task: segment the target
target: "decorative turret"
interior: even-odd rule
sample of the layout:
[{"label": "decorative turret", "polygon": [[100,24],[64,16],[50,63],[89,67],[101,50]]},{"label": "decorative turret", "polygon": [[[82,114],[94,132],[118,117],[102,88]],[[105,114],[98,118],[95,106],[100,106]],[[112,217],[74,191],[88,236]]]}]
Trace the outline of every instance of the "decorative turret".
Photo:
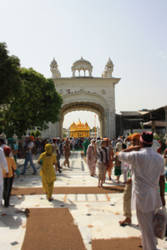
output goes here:
[{"label": "decorative turret", "polygon": [[80,77],[80,72],[83,71],[84,73],[84,77],[86,77],[86,75],[87,71],[89,75],[87,76],[91,77],[92,75],[92,71],[93,67],[90,62],[84,59],[83,58],[82,56],[81,59],[73,63],[72,67],[71,67],[73,75],[73,77],[76,77],[76,72],[78,72],[78,77]]},{"label": "decorative turret", "polygon": [[102,75],[103,78],[112,78],[112,74],[114,66],[113,63],[110,58],[109,58],[104,70],[103,74]]},{"label": "decorative turret", "polygon": [[58,69],[58,65],[54,57],[50,65],[50,69],[52,73],[52,78],[55,78],[53,79],[57,78],[61,78],[61,75],[59,70]]}]

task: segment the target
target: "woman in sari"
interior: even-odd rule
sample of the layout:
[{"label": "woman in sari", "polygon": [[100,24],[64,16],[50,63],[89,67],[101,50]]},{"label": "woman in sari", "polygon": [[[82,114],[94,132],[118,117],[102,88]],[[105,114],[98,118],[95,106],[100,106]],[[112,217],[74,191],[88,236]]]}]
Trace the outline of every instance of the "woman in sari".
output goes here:
[{"label": "woman in sari", "polygon": [[42,166],[40,172],[40,173],[42,180],[42,185],[45,192],[48,200],[51,201],[53,200],[52,197],[53,190],[54,186],[54,182],[56,179],[55,170],[53,166],[54,165],[56,164],[56,156],[53,152],[53,148],[51,144],[46,144],[45,147],[45,152],[41,154],[38,160],[38,163]]}]

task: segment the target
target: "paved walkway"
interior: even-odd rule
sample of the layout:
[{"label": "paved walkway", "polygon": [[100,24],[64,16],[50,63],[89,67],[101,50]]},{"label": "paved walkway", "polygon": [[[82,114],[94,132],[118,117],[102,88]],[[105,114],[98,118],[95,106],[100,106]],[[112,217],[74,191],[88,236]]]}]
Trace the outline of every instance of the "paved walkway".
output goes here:
[{"label": "paved walkway", "polygon": [[[34,208],[65,207],[69,208],[75,222],[78,226],[82,236],[85,245],[88,250],[91,250],[91,239],[105,239],[117,237],[121,237],[140,236],[140,232],[137,226],[137,222],[135,212],[133,212],[133,222],[132,226],[120,227],[118,221],[123,219],[122,203],[123,199],[123,194],[113,193],[115,194],[57,194],[53,195],[54,201],[50,203],[46,200],[45,195],[20,195],[11,197],[11,202],[16,206],[1,209],[0,214],[0,250],[20,250],[23,242],[26,226],[26,218],[23,212],[25,208]],[[81,157],[81,152],[73,152],[70,161],[70,169],[64,167],[62,173],[57,175],[57,179],[54,186],[97,186],[97,177],[89,177],[89,171],[86,163]],[[40,187],[41,185],[40,175],[32,175],[32,169],[28,168],[26,175],[15,179],[14,187]],[[163,240],[159,240],[159,248],[162,250],[167,250],[167,241]],[[106,180],[106,186],[114,185],[116,184]],[[61,163],[64,162],[62,158]],[[19,162],[21,165],[22,161]]]}]

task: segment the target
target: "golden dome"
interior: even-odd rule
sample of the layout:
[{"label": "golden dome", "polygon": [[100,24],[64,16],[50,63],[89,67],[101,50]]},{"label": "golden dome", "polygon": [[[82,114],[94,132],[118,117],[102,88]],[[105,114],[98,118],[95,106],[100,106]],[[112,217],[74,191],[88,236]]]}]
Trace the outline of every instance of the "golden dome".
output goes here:
[{"label": "golden dome", "polygon": [[87,123],[87,121],[84,125],[84,123],[81,123],[80,119],[77,123],[73,122],[70,127],[70,137],[76,137],[74,138],[78,137],[76,138],[81,137],[89,137],[89,134],[90,128]]}]

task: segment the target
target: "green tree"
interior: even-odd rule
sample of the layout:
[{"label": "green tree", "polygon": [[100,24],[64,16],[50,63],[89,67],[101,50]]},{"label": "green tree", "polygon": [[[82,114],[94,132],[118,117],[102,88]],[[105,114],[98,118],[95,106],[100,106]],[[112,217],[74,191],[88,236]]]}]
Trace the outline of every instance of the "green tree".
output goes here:
[{"label": "green tree", "polygon": [[48,121],[53,123],[58,120],[60,108],[61,108],[62,100],[61,96],[57,93],[55,88],[54,83],[51,79],[47,79],[41,74],[33,70],[32,68],[28,69],[23,68],[20,72],[21,80],[22,78],[22,85],[21,89],[20,94],[16,99],[16,97],[11,100],[8,110],[5,113],[5,132],[8,136],[12,136],[14,133],[20,137],[25,134],[28,129],[32,130],[36,129],[41,130],[47,128]]},{"label": "green tree", "polygon": [[0,43],[0,105],[3,104],[7,104],[11,98],[12,99],[15,96],[19,95],[20,85],[21,87],[20,68],[20,63],[19,59],[15,56],[9,56],[8,54],[7,47],[5,43]]}]

